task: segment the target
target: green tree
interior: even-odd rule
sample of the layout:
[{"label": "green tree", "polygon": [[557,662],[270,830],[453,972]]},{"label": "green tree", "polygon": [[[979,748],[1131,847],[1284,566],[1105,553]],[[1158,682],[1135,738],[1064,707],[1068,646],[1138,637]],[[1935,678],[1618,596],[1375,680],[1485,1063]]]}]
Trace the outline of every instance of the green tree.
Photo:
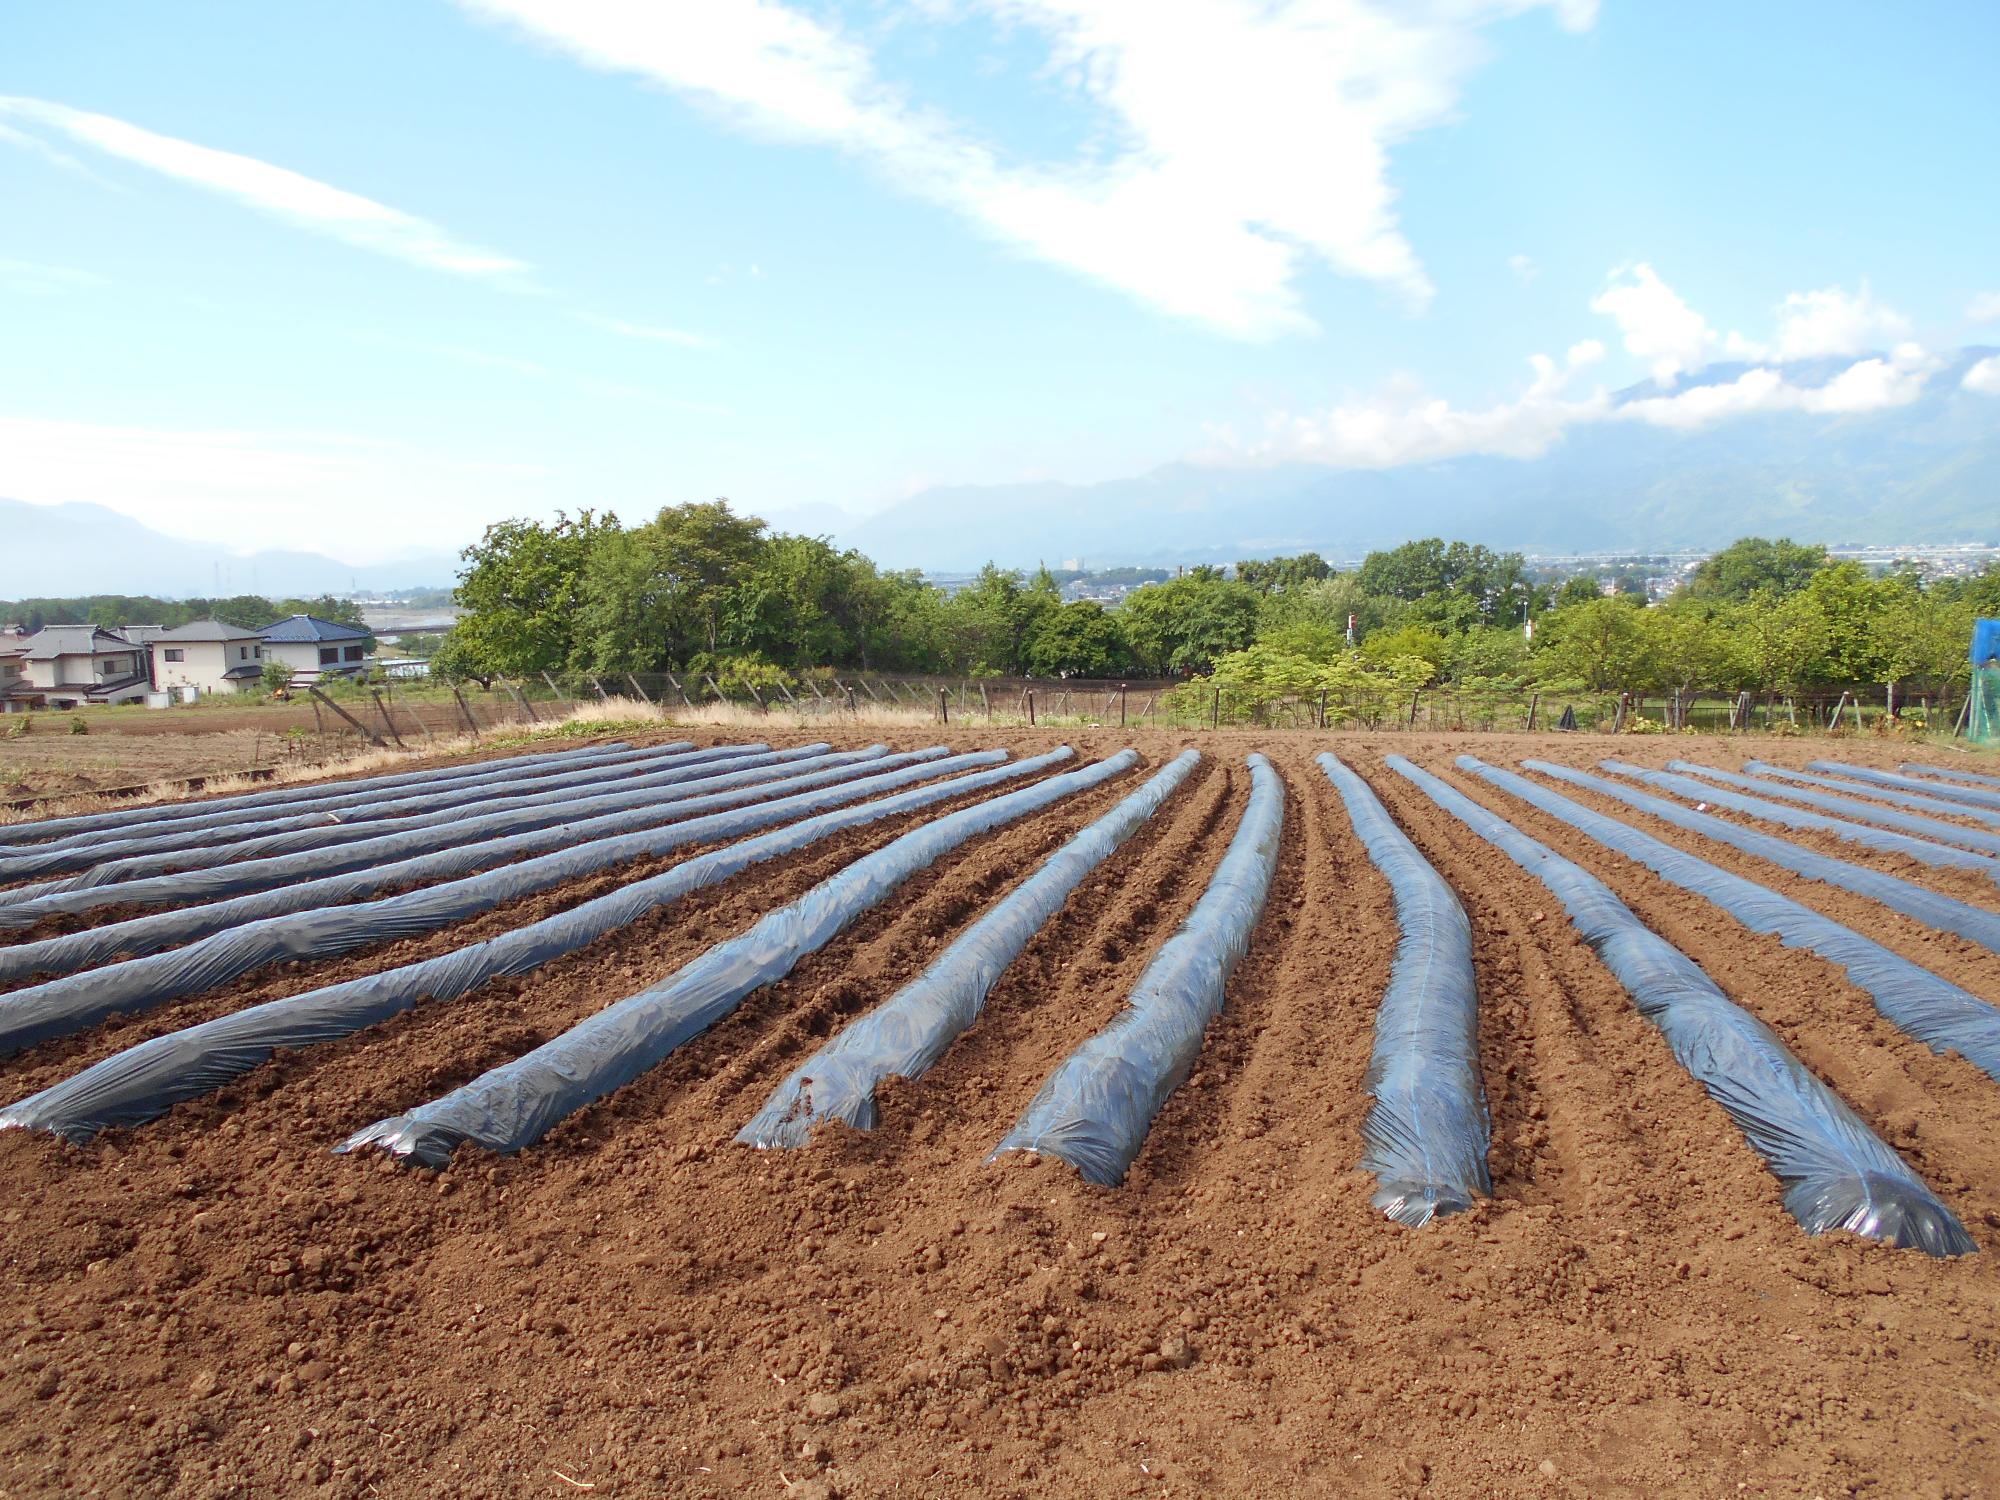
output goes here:
[{"label": "green tree", "polygon": [[600,545],[620,535],[615,515],[598,516],[586,510],[573,519],[561,512],[551,525],[514,519],[489,526],[482,539],[462,552],[465,564],[456,593],[463,615],[434,660],[445,675],[526,675],[564,667],[575,652],[580,613],[585,600],[585,569]]},{"label": "green tree", "polygon": [[1095,601],[1077,601],[1037,615],[1026,642],[1026,669],[1036,677],[1062,677],[1071,676],[1104,678],[1121,675],[1130,669],[1130,652],[1117,620]]},{"label": "green tree", "polygon": [[1545,674],[1555,680],[1577,681],[1593,691],[1620,689],[1632,684],[1642,660],[1642,608],[1623,597],[1602,597],[1572,605],[1547,616],[1543,628],[1546,645],[1541,654]]},{"label": "green tree", "polygon": [[1223,578],[1211,570],[1137,590],[1125,599],[1118,612],[1119,621],[1139,669],[1153,674],[1206,672],[1220,656],[1246,648],[1256,638],[1259,596],[1250,586]]},{"label": "green tree", "polygon": [[1741,603],[1760,593],[1771,598],[1783,598],[1807,586],[1815,575],[1830,563],[1824,546],[1797,544],[1785,538],[1770,540],[1751,536],[1737,541],[1700,563],[1683,590],[1696,599]]},{"label": "green tree", "polygon": [[1330,576],[1332,569],[1316,552],[1308,552],[1293,556],[1282,556],[1264,560],[1244,560],[1236,563],[1236,576],[1239,581],[1265,594],[1283,593],[1307,584],[1324,580]]},{"label": "green tree", "polygon": [[714,658],[730,645],[723,626],[735,592],[760,559],[766,544],[762,520],[735,515],[726,500],[664,508],[647,524],[625,531],[612,530],[599,539],[585,560],[572,661],[578,667],[596,671],[655,670],[691,661],[699,652]]}]

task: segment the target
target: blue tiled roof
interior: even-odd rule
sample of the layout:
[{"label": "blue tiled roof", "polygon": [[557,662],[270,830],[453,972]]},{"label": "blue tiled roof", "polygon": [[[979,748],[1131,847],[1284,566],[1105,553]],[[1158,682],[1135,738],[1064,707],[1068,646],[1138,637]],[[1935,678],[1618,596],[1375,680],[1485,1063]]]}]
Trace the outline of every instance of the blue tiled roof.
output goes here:
[{"label": "blue tiled roof", "polygon": [[294,615],[263,628],[259,633],[266,642],[277,643],[366,640],[372,632],[309,615]]}]

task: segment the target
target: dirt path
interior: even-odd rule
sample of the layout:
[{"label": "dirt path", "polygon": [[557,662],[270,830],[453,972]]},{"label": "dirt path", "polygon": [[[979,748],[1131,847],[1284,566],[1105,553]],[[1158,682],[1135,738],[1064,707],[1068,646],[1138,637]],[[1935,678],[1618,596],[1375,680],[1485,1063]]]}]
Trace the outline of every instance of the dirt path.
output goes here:
[{"label": "dirt path", "polygon": [[[1136,734],[1146,768],[963,847],[656,1070],[513,1160],[464,1151],[442,1175],[327,1152],[348,1131],[444,1090],[647,983],[902,829],[891,824],[750,872],[537,972],[260,1067],[223,1092],[81,1150],[12,1133],[0,1138],[1,1297],[0,1490],[17,1495],[793,1495],[1983,1495],[2000,1487],[1993,1418],[2000,1321],[2000,1084],[1895,1032],[1835,969],[1766,938],[1451,765],[1451,757],[1667,760],[1687,741],[1219,734],[1191,738],[1211,755],[1144,830],[1088,880],[996,986],[983,1019],[924,1079],[887,1085],[877,1132],[829,1128],[800,1153],[757,1153],[730,1141],[772,1087],[840,1025],[912,978],[957,931],[1190,737]],[[1405,752],[1601,877],[1818,1070],[1962,1216],[1984,1253],[1951,1263],[1797,1230],[1774,1182],[1536,882],[1381,764]],[[1311,754],[1325,743],[1360,772],[1464,901],[1475,928],[1482,1064],[1493,1117],[1493,1202],[1413,1234],[1383,1220],[1357,1170],[1373,1019],[1396,936],[1390,899]],[[1244,809],[1249,748],[1266,748],[1286,781],[1288,811],[1276,885],[1193,1079],[1169,1101],[1125,1185],[1100,1190],[1053,1161],[983,1159],[1057,1061],[1114,1014],[1154,951],[1197,900]],[[258,977],[0,1065],[8,1099],[150,1032],[502,930],[606,887],[600,879],[411,943]],[[1998,1001],[1995,967],[1967,945],[1606,802],[1603,809],[1810,904]],[[1824,742],[1746,741],[1717,763],[1824,756]],[[1044,749],[1051,737],[969,727],[953,743]],[[1908,875],[1907,864],[1841,844],[1826,851]],[[1902,747],[1864,744],[1834,752],[1888,766]],[[1072,739],[1092,756],[1128,742],[1108,731]]]}]

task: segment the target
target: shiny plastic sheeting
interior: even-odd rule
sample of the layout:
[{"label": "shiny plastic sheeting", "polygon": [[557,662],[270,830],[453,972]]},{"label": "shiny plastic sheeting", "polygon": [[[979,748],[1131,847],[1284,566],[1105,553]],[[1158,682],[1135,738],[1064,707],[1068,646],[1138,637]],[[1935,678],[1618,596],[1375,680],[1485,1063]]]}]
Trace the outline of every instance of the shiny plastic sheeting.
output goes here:
[{"label": "shiny plastic sheeting", "polygon": [[[1040,757],[909,790],[872,802],[845,807],[712,851],[538,922],[446,954],[270,1002],[145,1042],[112,1057],[0,1113],[0,1126],[49,1129],[81,1145],[106,1126],[138,1124],[259,1066],[279,1047],[297,1048],[339,1039],[429,1000],[454,999],[495,978],[522,975],[698,890],[708,888],[760,862],[786,855],[832,836],[1051,767],[1073,754],[1066,747]],[[1005,751],[993,750],[963,755],[875,779],[874,788],[968,764],[989,765],[1005,759]]]},{"label": "shiny plastic sheeting", "polygon": [[642,1076],[687,1042],[732,1012],[750,992],[777,981],[910,878],[968,840],[1128,771],[1139,759],[1129,748],[1104,761],[1018,789],[928,822],[851,864],[798,899],[765,915],[745,933],[714,946],[664,981],[612,1005],[524,1055],[407,1114],[379,1122],[351,1136],[338,1150],[375,1146],[425,1165],[441,1168],[459,1144],[469,1140],[492,1151],[511,1154],[540,1140],[553,1125]]},{"label": "shiny plastic sheeting", "polygon": [[438,783],[549,762],[579,764],[605,754],[629,752],[630,746],[621,741],[598,747],[570,748],[389,775],[307,783],[270,791],[167,804],[149,803],[104,813],[69,816],[8,825],[5,835],[10,841],[36,841],[151,822],[201,818],[238,809],[271,807],[349,793],[377,794],[386,789]]},{"label": "shiny plastic sheeting", "polygon": [[1864,780],[1846,775],[1819,774],[1751,760],[1744,765],[1745,772],[1792,784],[1812,787],[1825,791],[1866,798],[1900,808],[1933,816],[1962,818],[1991,827],[2000,825],[2000,813],[1967,803],[1950,800],[1950,792],[1940,783],[1915,782],[1916,786],[1936,789],[1939,795],[1929,795],[1922,791],[1903,790],[1889,783]]},{"label": "shiny plastic sheeting", "polygon": [[[832,746],[822,743],[789,750],[731,754],[693,764],[677,761],[618,782],[614,788],[529,793],[470,808],[457,817],[430,812],[373,823],[330,825],[246,840],[242,843],[115,859],[72,876],[7,892],[9,907],[32,907],[66,893],[128,887],[159,878],[194,880],[221,867],[230,872],[222,891],[231,893],[260,888],[297,874],[327,874],[477,840],[552,826],[580,817],[670,800],[686,789],[702,790],[780,778],[788,764],[828,753]],[[283,868],[272,862],[309,855],[307,864]]]},{"label": "shiny plastic sheeting", "polygon": [[1754,882],[1729,873],[1619,821],[1594,812],[1518,775],[1461,755],[1456,763],[1577,829],[1616,852],[1641,863],[1668,882],[1708,899],[1750,930],[1777,935],[1785,946],[1813,952],[1844,969],[1850,981],[1870,995],[1880,1013],[1894,1026],[1940,1052],[1954,1050],[1993,1077],[2000,1078],[2000,1009],[1823,915]]},{"label": "shiny plastic sheeting", "polygon": [[344,806],[301,805],[303,810],[284,808],[224,815],[232,821],[210,827],[191,819],[153,829],[97,835],[53,844],[0,848],[0,882],[84,871],[123,857],[226,846],[246,850],[249,841],[280,834],[349,827],[388,832],[398,826],[390,820],[436,811],[478,813],[500,810],[530,797],[553,798],[574,787],[610,787],[648,770],[708,763],[769,748],[761,745],[698,751],[684,743],[620,755],[580,768],[490,777],[470,785],[408,793],[340,799]]},{"label": "shiny plastic sheeting", "polygon": [[[1900,792],[1925,792],[1946,802],[1946,806],[1964,804],[1992,812],[2000,809],[2000,792],[1989,792],[1978,786],[1959,786],[1924,780],[1918,776],[1900,776],[1891,770],[1877,770],[1872,766],[1849,766],[1838,760],[1808,760],[1805,770],[1814,770],[1855,782],[1867,782],[1872,786],[1891,786]],[[1753,759],[1744,769],[1767,773],[1779,769]],[[1954,808],[1960,818],[1981,815]]]},{"label": "shiny plastic sheeting", "polygon": [[1587,772],[1537,759],[1526,759],[1523,766],[1542,775],[1610,797],[1677,826],[1778,865],[1800,875],[1869,898],[1939,930],[1951,932],[2000,953],[2000,914],[1981,909],[1907,880],[1810,851],[1781,838],[1758,832]]},{"label": "shiny plastic sheeting", "polygon": [[1400,933],[1386,988],[1378,1009],[1373,1050],[1364,1087],[1374,1101],[1362,1130],[1364,1149],[1361,1166],[1379,1180],[1371,1201],[1394,1221],[1413,1228],[1472,1206],[1475,1198],[1492,1194],[1487,1160],[1490,1128],[1478,1058],[1478,1006],[1470,922],[1450,888],[1390,817],[1365,781],[1328,752],[1315,759],[1335,786],[1372,862],[1390,884]]},{"label": "shiny plastic sheeting", "polygon": [[52,916],[71,915],[113,905],[186,906],[380,864],[546,828],[567,827],[596,816],[626,811],[651,812],[714,792],[778,781],[798,768],[825,764],[832,758],[825,744],[749,758],[755,763],[725,762],[721,771],[664,786],[571,799],[561,804],[456,820],[427,819],[423,827],[326,849],[309,850],[170,874],[59,889],[0,905],[0,930],[28,926]]},{"label": "shiny plastic sheeting", "polygon": [[174,950],[58,979],[0,996],[0,1056],[56,1035],[67,1034],[115,1013],[142,1011],[179,996],[198,993],[272,962],[331,956],[369,944],[427,933],[501,904],[635,858],[655,856],[694,843],[732,837],[957,766],[986,763],[981,758],[961,757],[877,776],[842,767],[843,779],[832,787],[648,829],[529,860],[483,874],[361,904],[332,907],[246,924]]},{"label": "shiny plastic sheeting", "polygon": [[1988,833],[1901,811],[1882,805],[1766,778],[1758,778],[1682,760],[1669,761],[1669,769],[1698,775],[1721,783],[1831,811],[1851,819],[1896,829],[1928,841],[1979,851],[1989,856],[2000,855],[2000,833]]},{"label": "shiny plastic sheeting", "polygon": [[1015,1126],[987,1160],[1016,1149],[1056,1156],[1076,1167],[1086,1180],[1108,1186],[1120,1182],[1141,1148],[1158,1109],[1187,1076],[1201,1048],[1207,1024],[1222,1008],[1227,979],[1247,947],[1263,906],[1278,857],[1284,805],[1283,782],[1261,754],[1248,756],[1252,787],[1247,809],[1224,857],[1195,909],[1145,969],[1120,1015],[1107,1028],[1085,1042],[1050,1076]]},{"label": "shiny plastic sheeting", "polygon": [[[1644,926],[1604,883],[1400,756],[1390,756],[1387,764],[1549,888],[1580,933],[1632,997],[1638,1010],[1658,1027],[1677,1060],[1726,1112],[1785,1187],[1784,1205],[1810,1235],[1838,1229],[1938,1256],[1973,1254],[1978,1245],[1928,1187],[1829,1089],[1794,1057],[1770,1029],[1728,998],[1692,960]],[[1459,764],[1515,791],[1517,784],[1557,803],[1565,800],[1520,778],[1461,756]]]},{"label": "shiny plastic sheeting", "polygon": [[841,752],[790,764],[785,778],[697,796],[681,795],[640,808],[480,842],[222,900],[139,917],[42,940],[0,946],[0,982],[76,973],[117,959],[150,954],[257,920],[341,904],[383,892],[432,884],[551,850],[577,851],[588,844],[748,802],[763,801],[945,755],[945,746],[891,756],[880,743],[858,751]]},{"label": "shiny plastic sheeting", "polygon": [[1598,762],[1601,768],[1705,804],[1725,808],[1762,821],[1793,829],[1823,832],[1863,847],[1901,854],[1932,867],[1967,870],[2000,881],[2000,863],[1985,856],[1884,829],[1864,825],[1726,790],[1690,776],[1607,759]]},{"label": "shiny plastic sheeting", "polygon": [[1200,761],[1200,752],[1188,749],[1110,811],[1077,834],[950,945],[922,974],[869,1014],[848,1026],[778,1087],[758,1115],[737,1134],[737,1142],[762,1148],[792,1148],[805,1146],[815,1125],[834,1119],[865,1130],[877,1126],[876,1087],[886,1077],[920,1078],[978,1018],[989,990],[1030,941],[1062,907],[1076,887],[1144,824]]},{"label": "shiny plastic sheeting", "polygon": [[1981,787],[2000,789],[2000,778],[1958,768],[1906,762],[1900,765],[1900,770],[1913,776],[1924,778],[1934,778]]}]

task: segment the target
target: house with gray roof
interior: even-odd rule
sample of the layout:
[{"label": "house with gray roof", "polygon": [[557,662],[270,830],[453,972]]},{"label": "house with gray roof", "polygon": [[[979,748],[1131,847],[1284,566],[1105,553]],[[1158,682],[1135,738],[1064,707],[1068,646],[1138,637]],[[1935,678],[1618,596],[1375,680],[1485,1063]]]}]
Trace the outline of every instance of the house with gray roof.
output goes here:
[{"label": "house with gray roof", "polygon": [[373,664],[374,637],[368,630],[306,614],[295,614],[263,628],[260,634],[267,659],[285,664],[293,670],[292,682],[303,685],[314,683],[325,677],[363,675]]},{"label": "house with gray roof", "polygon": [[88,705],[141,700],[150,687],[144,651],[117,632],[90,625],[47,626],[26,639],[11,656],[17,670],[0,676],[0,706],[11,712],[35,709],[71,709]]},{"label": "house with gray roof", "polygon": [[210,619],[197,621],[158,633],[150,643],[153,679],[158,688],[184,697],[190,690],[197,694],[230,694],[259,691],[265,662],[263,642],[259,632]]}]

